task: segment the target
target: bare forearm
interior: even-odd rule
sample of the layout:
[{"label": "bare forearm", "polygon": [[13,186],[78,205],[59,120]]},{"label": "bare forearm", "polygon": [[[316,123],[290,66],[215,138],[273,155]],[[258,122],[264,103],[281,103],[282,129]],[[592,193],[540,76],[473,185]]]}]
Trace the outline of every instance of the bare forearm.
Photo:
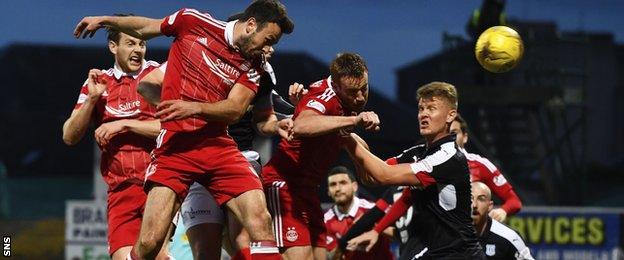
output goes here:
[{"label": "bare forearm", "polygon": [[129,131],[146,137],[155,139],[159,134],[161,126],[159,120],[137,120],[129,119],[124,122],[126,129]]},{"label": "bare forearm", "polygon": [[162,19],[154,19],[145,17],[135,16],[127,16],[123,17],[117,16],[106,16],[103,25],[112,27],[129,35],[145,40],[151,39],[151,38],[162,35],[160,31],[160,24],[162,23]]},{"label": "bare forearm", "polygon": [[74,145],[78,143],[83,137],[85,133],[88,128],[91,121],[91,117],[93,110],[95,106],[95,102],[91,102],[87,101],[78,109],[73,111],[71,116],[65,122],[63,126],[63,141],[68,145]]},{"label": "bare forearm", "polygon": [[336,132],[343,129],[355,126],[357,122],[356,120],[356,116],[332,116],[314,115],[310,115],[303,118],[299,118],[295,119],[293,131],[295,137],[312,137],[322,135],[329,133]]},{"label": "bare forearm", "polygon": [[266,120],[258,122],[256,124],[257,129],[259,133],[263,135],[268,136],[277,135],[278,123],[277,116],[276,118],[275,114],[272,114],[266,118]]},{"label": "bare forearm", "polygon": [[242,116],[246,111],[246,105],[245,107],[231,100],[226,99],[218,102],[212,103],[199,103],[201,109],[199,115],[207,120],[212,121],[220,121],[225,123],[230,124],[237,122]]}]

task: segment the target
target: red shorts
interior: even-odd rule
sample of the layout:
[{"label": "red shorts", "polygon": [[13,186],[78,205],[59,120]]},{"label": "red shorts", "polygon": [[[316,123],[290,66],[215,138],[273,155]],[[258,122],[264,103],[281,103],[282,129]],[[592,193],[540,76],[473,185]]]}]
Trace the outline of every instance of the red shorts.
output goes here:
[{"label": "red shorts", "polygon": [[285,248],[296,246],[301,246],[326,247],[326,230],[320,202],[316,189],[306,188],[294,188],[291,191],[284,181],[275,181],[270,185],[264,186],[270,211],[273,218],[273,227],[276,238],[277,246]]},{"label": "red shorts", "polygon": [[108,191],[108,231],[109,254],[111,255],[120,248],[127,246],[133,246],[137,240],[141,225],[141,221],[146,200],[146,195],[141,185],[137,184],[126,183],[118,186],[116,190],[112,191]]},{"label": "red shorts", "polygon": [[197,182],[203,185],[213,196],[216,202],[221,205],[247,191],[262,188],[259,177],[253,168],[238,149],[236,143],[225,133],[217,135],[200,132],[175,132],[163,129],[157,139],[157,145],[152,154],[153,159],[146,172],[146,188],[155,183],[168,187],[175,191],[180,201],[184,200],[192,183]]}]

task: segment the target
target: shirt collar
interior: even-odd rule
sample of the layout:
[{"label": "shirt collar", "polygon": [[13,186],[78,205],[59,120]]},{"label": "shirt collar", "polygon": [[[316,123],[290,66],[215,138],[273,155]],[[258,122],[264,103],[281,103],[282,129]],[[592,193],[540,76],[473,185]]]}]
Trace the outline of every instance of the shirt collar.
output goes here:
[{"label": "shirt collar", "polygon": [[333,209],[335,214],[339,221],[341,221],[347,216],[351,216],[349,217],[355,218],[359,207],[359,198],[358,198],[355,196],[354,195],[353,200],[351,206],[347,214],[342,214],[344,213],[340,212],[337,205],[334,205]]},{"label": "shirt collar", "polygon": [[131,72],[129,73],[123,72],[117,63],[116,61],[113,68],[113,73],[114,77],[118,80],[122,78],[120,77],[127,76],[132,76],[135,80],[141,72],[146,68],[146,60],[143,60],[142,62],[142,66],[140,70],[136,72]]},{"label": "shirt collar", "polygon": [[234,38],[233,40],[234,34],[234,27],[236,23],[239,20],[235,20],[227,23],[225,27],[224,36],[226,41],[230,47],[237,49],[237,48],[234,44]]}]

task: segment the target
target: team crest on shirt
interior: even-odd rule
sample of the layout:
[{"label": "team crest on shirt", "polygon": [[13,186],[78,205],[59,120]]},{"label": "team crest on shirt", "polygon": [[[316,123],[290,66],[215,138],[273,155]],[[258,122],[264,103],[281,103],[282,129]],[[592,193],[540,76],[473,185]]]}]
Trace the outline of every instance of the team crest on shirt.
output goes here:
[{"label": "team crest on shirt", "polygon": [[494,256],[495,254],[496,249],[495,244],[486,244],[486,248],[485,252],[487,256]]},{"label": "team crest on shirt", "polygon": [[288,227],[287,229],[288,231],[286,233],[286,239],[291,242],[293,242],[297,240],[298,238],[298,233],[295,229],[295,227]]}]

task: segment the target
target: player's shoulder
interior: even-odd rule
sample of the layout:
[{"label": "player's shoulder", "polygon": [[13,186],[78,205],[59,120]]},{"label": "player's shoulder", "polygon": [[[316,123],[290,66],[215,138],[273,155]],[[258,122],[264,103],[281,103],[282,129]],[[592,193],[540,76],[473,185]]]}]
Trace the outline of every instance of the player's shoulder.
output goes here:
[{"label": "player's shoulder", "polygon": [[206,12],[202,12],[192,8],[184,8],[180,10],[179,15],[186,17],[191,17],[200,21],[204,22],[205,24],[214,26],[219,28],[224,29],[226,25],[226,22],[217,19],[213,17],[213,16]]},{"label": "player's shoulder", "polygon": [[[161,66],[161,64],[155,61],[151,60],[147,60],[145,63],[145,68],[157,68]],[[163,63],[164,64],[167,62]]]},{"label": "player's shoulder", "polygon": [[479,155],[474,153],[464,152],[465,156],[469,163],[475,166],[485,167],[488,171],[493,172],[497,171],[497,167],[488,159]]},{"label": "player's shoulder", "polygon": [[335,214],[333,208],[329,208],[324,214],[324,222],[326,223],[337,216]]},{"label": "player's shoulder", "polygon": [[518,251],[522,251],[526,246],[524,242],[518,233],[512,229],[501,223],[493,219],[492,220],[492,224],[490,228],[490,232],[502,238],[514,246]]}]

